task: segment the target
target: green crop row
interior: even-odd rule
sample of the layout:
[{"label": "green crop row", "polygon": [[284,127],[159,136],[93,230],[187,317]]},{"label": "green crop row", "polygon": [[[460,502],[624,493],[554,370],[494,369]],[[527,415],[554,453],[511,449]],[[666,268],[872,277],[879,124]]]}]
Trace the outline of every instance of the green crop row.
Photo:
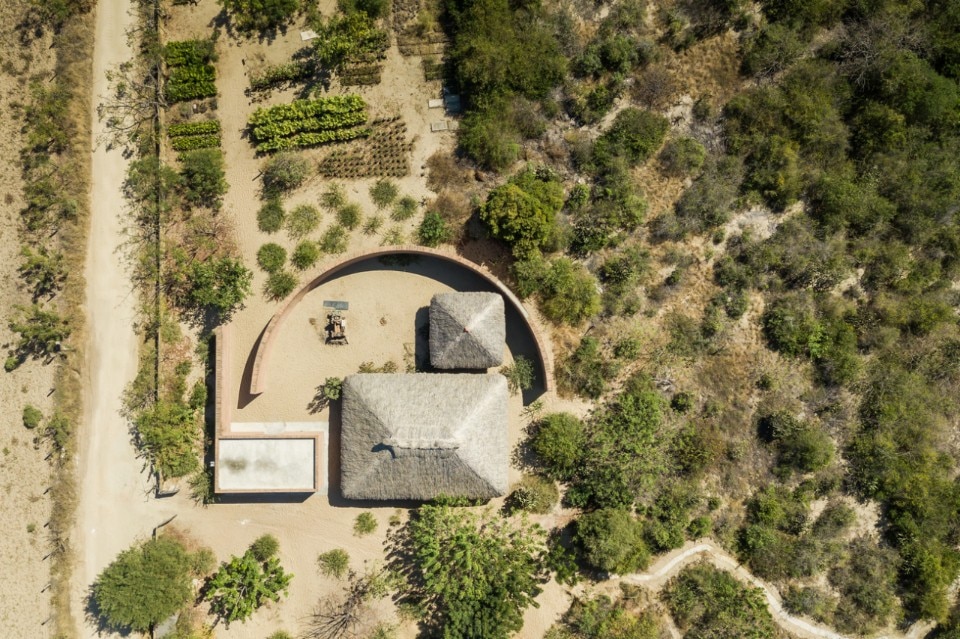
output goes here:
[{"label": "green crop row", "polygon": [[163,56],[165,63],[169,66],[190,66],[203,65],[214,58],[214,44],[212,40],[190,40],[170,42],[164,48]]},{"label": "green crop row", "polygon": [[205,134],[219,134],[221,130],[221,126],[219,120],[206,120],[198,122],[188,122],[169,125],[167,132],[169,137],[173,138],[181,136],[191,136]]},{"label": "green crop row", "polygon": [[253,127],[289,120],[303,120],[329,114],[340,113],[345,114],[364,110],[367,106],[360,96],[352,95],[335,96],[310,100],[297,100],[289,104],[279,105],[267,108],[259,108],[250,116],[248,123]]},{"label": "green crop row", "polygon": [[208,134],[188,135],[176,137],[171,140],[171,145],[174,150],[179,152],[196,150],[199,149],[219,147],[221,142],[221,138],[218,132]]},{"label": "green crop row", "polygon": [[315,132],[304,132],[288,137],[272,139],[257,145],[257,151],[263,153],[314,146],[335,142],[342,142],[370,135],[371,131],[370,127],[355,127],[347,129],[338,129]]},{"label": "green crop row", "polygon": [[262,142],[277,138],[285,137],[299,133],[312,132],[353,127],[365,123],[368,116],[364,110],[359,112],[326,114],[318,117],[295,120],[287,120],[253,127],[251,133],[255,142]]},{"label": "green crop row", "polygon": [[316,72],[316,64],[311,60],[297,60],[285,64],[269,66],[258,73],[250,76],[250,87],[254,92],[268,89],[284,83],[299,81],[309,77]]}]

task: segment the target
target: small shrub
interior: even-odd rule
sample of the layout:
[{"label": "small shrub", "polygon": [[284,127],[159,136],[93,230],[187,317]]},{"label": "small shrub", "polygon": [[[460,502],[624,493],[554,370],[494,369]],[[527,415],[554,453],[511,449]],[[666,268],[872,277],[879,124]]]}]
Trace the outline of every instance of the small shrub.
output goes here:
[{"label": "small shrub", "polygon": [[620,509],[606,508],[583,514],[577,522],[576,539],[583,550],[584,559],[591,565],[601,570],[616,574],[628,574],[645,568],[649,562],[650,554],[643,537],[643,524],[628,511]]},{"label": "small shrub", "polygon": [[265,293],[271,299],[277,301],[283,299],[292,293],[298,282],[297,277],[285,270],[280,270],[270,274],[265,285]]},{"label": "small shrub", "polygon": [[523,477],[505,501],[505,510],[511,514],[517,511],[521,511],[539,514],[545,514],[551,511],[559,499],[559,490],[553,481],[538,475],[528,475]]},{"label": "small shrub", "polygon": [[393,203],[396,199],[399,193],[397,185],[391,180],[383,178],[379,180],[371,186],[369,191],[372,200],[378,209],[384,209]]},{"label": "small shrub", "polygon": [[395,221],[403,221],[409,219],[415,215],[419,208],[419,202],[414,198],[410,196],[404,196],[397,201],[394,206],[391,213],[391,219]]},{"label": "small shrub", "polygon": [[682,414],[688,412],[693,407],[694,403],[692,394],[688,392],[678,392],[671,398],[671,408],[675,411]]},{"label": "small shrub", "polygon": [[694,139],[686,137],[681,137],[672,140],[667,143],[659,155],[659,160],[661,168],[665,174],[677,177],[684,176],[699,170],[702,166],[706,157],[706,151],[702,145]]},{"label": "small shrub", "polygon": [[363,537],[376,531],[378,525],[376,520],[372,513],[365,512],[358,515],[355,521],[353,529],[355,535],[359,537]]},{"label": "small shrub", "polygon": [[341,225],[333,225],[326,230],[321,237],[319,244],[321,251],[327,254],[342,254],[347,250],[348,244],[348,233]]},{"label": "small shrub", "polygon": [[256,559],[261,562],[265,562],[269,559],[275,556],[279,549],[279,542],[272,534],[264,534],[258,538],[251,544],[250,549]]},{"label": "small shrub", "polygon": [[406,235],[403,228],[398,225],[394,225],[384,235],[380,245],[385,246],[391,246],[402,245],[406,243]]},{"label": "small shrub", "polygon": [[262,170],[263,190],[265,195],[269,197],[275,197],[288,192],[302,185],[310,173],[310,165],[306,158],[291,152],[282,152],[277,154],[265,163]]},{"label": "small shrub", "polygon": [[261,246],[257,253],[257,261],[259,266],[268,273],[275,273],[283,268],[286,262],[287,254],[286,250],[281,246],[275,243],[268,243]]},{"label": "small shrub", "polygon": [[619,359],[629,361],[636,360],[640,355],[642,351],[642,341],[633,337],[628,337],[619,341],[614,347],[614,356]]},{"label": "small shrub", "polygon": [[599,341],[589,336],[583,338],[575,351],[569,356],[561,360],[556,369],[556,377],[561,390],[566,393],[575,393],[582,396],[594,399],[598,398],[608,389],[608,381],[614,378],[619,370],[619,363],[602,352]]},{"label": "small shrub", "polygon": [[382,226],[384,221],[383,217],[380,215],[375,215],[370,217],[364,222],[363,229],[363,233],[367,235],[373,235],[377,233]]},{"label": "small shrub", "polygon": [[314,231],[318,227],[320,220],[320,212],[315,206],[304,204],[296,207],[287,215],[284,226],[291,238],[298,239],[304,237]]},{"label": "small shrub", "polygon": [[346,203],[346,199],[343,188],[339,183],[330,183],[321,195],[320,200],[321,206],[329,211],[337,211]]},{"label": "small shrub", "polygon": [[4,370],[9,373],[19,367],[21,360],[14,356],[10,356],[5,359]]},{"label": "small shrub", "polygon": [[301,270],[305,270],[313,266],[319,258],[320,254],[320,250],[316,243],[311,241],[303,241],[296,246],[291,256],[291,262],[296,269]]},{"label": "small shrub", "polygon": [[322,392],[325,399],[329,401],[335,401],[341,398],[343,379],[336,377],[329,377],[325,379]]},{"label": "small shrub", "polygon": [[41,423],[43,416],[40,410],[33,406],[28,404],[23,410],[22,419],[24,426],[29,429],[35,429]]},{"label": "small shrub", "polygon": [[337,548],[320,554],[317,559],[318,568],[321,574],[339,579],[345,575],[349,567],[349,554],[345,550]]},{"label": "small shrub", "polygon": [[517,356],[512,365],[505,366],[501,369],[501,373],[506,377],[510,391],[514,395],[520,392],[530,389],[533,384],[535,374],[534,369],[533,362],[527,358],[522,356]]},{"label": "small shrub", "polygon": [[258,227],[260,231],[267,233],[274,233],[280,230],[283,225],[285,214],[282,204],[279,198],[271,198],[260,208],[257,214]]},{"label": "small shrub", "polygon": [[359,205],[354,203],[351,203],[341,206],[337,213],[338,223],[347,229],[352,230],[358,227],[362,219],[362,213]]},{"label": "small shrub", "polygon": [[450,232],[443,218],[438,213],[432,212],[426,214],[417,231],[420,244],[430,247],[436,247],[450,238]]},{"label": "small shrub", "polygon": [[573,477],[582,460],[586,443],[586,434],[583,423],[575,416],[569,413],[554,413],[546,416],[538,423],[531,439],[531,447],[543,464],[544,471],[548,476],[561,481],[566,481]]},{"label": "small shrub", "polygon": [[293,635],[283,630],[279,630],[269,635],[267,639],[294,639]]}]

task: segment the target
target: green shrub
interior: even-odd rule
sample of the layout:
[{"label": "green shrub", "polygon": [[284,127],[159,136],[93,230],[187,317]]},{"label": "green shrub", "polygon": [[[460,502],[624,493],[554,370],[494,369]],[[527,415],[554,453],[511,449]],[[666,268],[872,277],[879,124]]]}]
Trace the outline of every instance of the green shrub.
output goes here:
[{"label": "green shrub", "polygon": [[596,280],[579,264],[567,258],[559,258],[548,261],[537,258],[519,262],[514,265],[513,272],[518,281],[517,286],[519,295],[526,297],[534,293],[539,295],[541,309],[546,317],[556,323],[576,325],[600,311],[600,298],[597,288]]},{"label": "green shrub", "polygon": [[281,270],[285,265],[287,257],[287,252],[283,247],[275,243],[268,243],[263,245],[258,249],[257,256],[258,265],[266,272],[272,274]]},{"label": "green shrub", "polygon": [[530,512],[536,514],[545,514],[551,511],[559,499],[559,491],[553,481],[537,475],[525,475],[514,487],[512,492],[507,496],[504,505],[505,509],[509,514],[518,511]]},{"label": "green shrub", "polygon": [[614,356],[618,359],[629,361],[633,361],[637,359],[642,352],[642,343],[640,339],[632,337],[627,337],[615,343],[614,350]]},{"label": "green shrub", "polygon": [[373,235],[377,233],[383,225],[384,219],[381,215],[375,215],[368,218],[363,225],[363,233],[367,235]]},{"label": "green shrub", "polygon": [[358,227],[362,219],[362,215],[360,206],[354,203],[342,205],[337,212],[338,223],[348,230],[352,230]]},{"label": "green shrub", "polygon": [[856,512],[852,507],[841,501],[834,500],[827,505],[813,524],[812,531],[818,538],[829,539],[836,538],[849,528],[856,520]]},{"label": "green shrub", "polygon": [[24,426],[29,429],[34,429],[39,426],[43,418],[42,412],[34,406],[28,404],[23,410],[22,421]]},{"label": "green shrub", "polygon": [[794,29],[778,24],[768,24],[763,26],[746,41],[745,49],[741,67],[742,71],[747,74],[765,77],[776,74],[786,69],[799,59],[806,47],[806,43]]},{"label": "green shrub", "polygon": [[270,274],[265,283],[265,294],[271,299],[277,301],[283,299],[292,293],[298,282],[297,277],[285,270],[279,270]]},{"label": "green shrub", "polygon": [[619,370],[619,364],[613,359],[601,351],[599,340],[588,336],[583,338],[575,351],[568,357],[560,361],[556,370],[557,381],[561,391],[570,392],[593,399],[599,398],[608,388],[608,381],[614,378]]},{"label": "green shrub", "polygon": [[659,639],[662,635],[661,622],[652,610],[637,612],[632,604],[632,591],[624,588],[622,600],[615,601],[606,595],[598,595],[587,598],[576,597],[560,621],[551,628],[543,638],[547,639]]},{"label": "green shrub", "polygon": [[630,165],[635,165],[649,158],[660,146],[669,127],[669,121],[664,117],[642,109],[628,107],[618,113],[611,126],[598,139],[594,149],[594,162],[601,167],[609,166],[616,157],[623,157]]},{"label": "green shrub", "polygon": [[225,178],[223,155],[219,149],[201,149],[180,153],[181,171],[184,199],[192,205],[203,206],[214,209],[219,209],[228,185]]},{"label": "green shrub", "polygon": [[321,237],[319,244],[321,251],[326,254],[342,254],[347,250],[349,237],[347,230],[338,224],[328,227]]},{"label": "green shrub", "polygon": [[697,171],[702,167],[706,157],[706,150],[701,144],[692,138],[680,137],[668,141],[659,155],[659,163],[664,173],[676,177],[680,177]]},{"label": "green shrub", "polygon": [[551,172],[545,169],[535,171],[529,167],[516,175],[506,184],[491,191],[486,201],[480,208],[480,218],[488,227],[493,237],[503,240],[511,247],[515,256],[521,259],[527,259],[542,246],[553,231],[555,217],[563,205],[563,189],[559,179]]},{"label": "green shrub", "polygon": [[301,9],[300,0],[217,0],[228,14],[233,24],[238,30],[249,32],[253,31],[266,32],[276,29],[293,18]]},{"label": "green shrub", "polygon": [[410,196],[403,196],[395,204],[391,213],[391,219],[395,221],[404,221],[414,216],[417,212],[419,208],[419,202],[414,198]]},{"label": "green shrub", "polygon": [[783,595],[783,604],[785,609],[793,615],[806,615],[822,623],[829,621],[837,605],[836,598],[819,588],[806,586],[804,587],[790,586]]},{"label": "green shrub", "polygon": [[277,197],[295,189],[303,184],[310,172],[310,165],[307,159],[294,152],[282,152],[275,155],[264,163],[262,170],[263,192],[268,197]]},{"label": "green shrub", "polygon": [[755,191],[766,200],[771,207],[777,210],[782,210],[799,198],[802,186],[802,179],[799,163],[798,147],[796,143],[775,135],[760,141],[747,158],[747,176],[744,184],[745,188]]},{"label": "green shrub", "polygon": [[671,400],[671,408],[675,411],[682,414],[688,412],[694,405],[694,399],[691,393],[687,392],[679,392],[674,394]]},{"label": "green shrub", "polygon": [[320,218],[320,211],[315,207],[308,204],[302,204],[293,208],[286,217],[284,224],[286,230],[290,237],[296,239],[302,238],[310,234],[319,226]]},{"label": "green shrub", "polygon": [[643,524],[634,517],[628,510],[607,508],[583,514],[577,521],[575,538],[583,551],[583,558],[592,566],[606,572],[622,575],[645,569],[649,562],[650,554],[643,537]]},{"label": "green shrub", "polygon": [[291,256],[291,262],[296,269],[301,270],[305,270],[312,267],[317,261],[320,255],[320,250],[316,243],[311,241],[301,241],[295,248]]},{"label": "green shrub", "polygon": [[255,558],[261,562],[265,562],[276,555],[279,550],[279,542],[272,534],[264,534],[256,539],[250,546],[250,550]]},{"label": "green shrub", "polygon": [[339,579],[345,575],[349,567],[349,562],[350,558],[348,552],[338,548],[320,554],[317,559],[318,568],[322,575]]},{"label": "green shrub", "polygon": [[436,247],[450,239],[451,232],[443,218],[437,212],[428,212],[419,226],[417,232],[418,240],[422,245],[430,247]]},{"label": "green shrub", "polygon": [[274,233],[278,231],[282,228],[285,216],[285,212],[279,198],[271,198],[261,206],[257,214],[258,227],[260,231],[267,233]]},{"label": "green shrub", "polygon": [[342,385],[343,381],[341,378],[333,377],[329,377],[325,379],[322,391],[323,395],[327,401],[335,401],[340,399],[342,391]]},{"label": "green shrub", "polygon": [[586,441],[586,434],[583,423],[574,415],[567,413],[554,413],[546,416],[536,424],[531,441],[531,447],[542,463],[544,471],[548,476],[561,481],[569,481],[577,470],[582,460]]},{"label": "green shrub", "polygon": [[393,204],[399,194],[399,190],[395,182],[385,178],[377,180],[371,187],[369,191],[372,201],[378,209],[383,209]]},{"label": "green shrub", "polygon": [[796,296],[787,296],[774,301],[764,311],[761,321],[765,338],[772,349],[790,356],[806,355],[810,353],[811,347],[815,348],[822,335],[822,328],[815,318],[812,306],[807,298]]},{"label": "green shrub", "polygon": [[333,182],[328,185],[321,195],[320,200],[321,206],[329,211],[337,211],[346,204],[346,196],[343,187],[338,183]]},{"label": "green shrub", "polygon": [[356,517],[353,529],[355,535],[359,537],[365,536],[376,531],[378,525],[376,520],[372,513],[366,512],[360,514]]},{"label": "green shrub", "polygon": [[518,355],[514,360],[513,364],[502,367],[500,373],[507,378],[509,390],[513,395],[532,388],[535,376],[534,366],[532,361],[525,357]]}]

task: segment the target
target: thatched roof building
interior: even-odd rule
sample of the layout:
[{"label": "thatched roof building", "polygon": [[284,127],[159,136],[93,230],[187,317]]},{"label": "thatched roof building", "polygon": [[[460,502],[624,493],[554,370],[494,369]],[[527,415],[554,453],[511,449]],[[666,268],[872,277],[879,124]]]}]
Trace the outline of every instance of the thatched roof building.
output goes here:
[{"label": "thatched roof building", "polygon": [[429,343],[431,363],[437,369],[484,369],[502,365],[505,337],[504,300],[499,294],[480,292],[456,292],[435,295],[431,301],[429,320],[430,326],[430,339]]},{"label": "thatched roof building", "polygon": [[504,495],[508,486],[507,381],[500,375],[417,374],[355,374],[344,379],[342,394],[341,491],[347,499],[395,500],[400,499],[429,500],[441,494],[481,499]]}]

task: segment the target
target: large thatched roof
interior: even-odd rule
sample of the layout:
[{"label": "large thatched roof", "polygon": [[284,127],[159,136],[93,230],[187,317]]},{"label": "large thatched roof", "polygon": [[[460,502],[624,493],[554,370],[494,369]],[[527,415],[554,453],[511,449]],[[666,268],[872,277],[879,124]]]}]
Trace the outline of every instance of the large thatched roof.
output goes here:
[{"label": "large thatched roof", "polygon": [[342,397],[341,487],[344,497],[351,499],[395,500],[400,499],[428,500],[441,494],[486,499],[505,494],[508,484],[507,383],[501,375],[425,374],[355,374],[344,379]]},{"label": "large thatched roof", "polygon": [[435,295],[431,300],[430,313],[430,350],[431,364],[438,369],[484,369],[502,365],[505,337],[504,300],[499,294],[479,292],[455,292]]}]

